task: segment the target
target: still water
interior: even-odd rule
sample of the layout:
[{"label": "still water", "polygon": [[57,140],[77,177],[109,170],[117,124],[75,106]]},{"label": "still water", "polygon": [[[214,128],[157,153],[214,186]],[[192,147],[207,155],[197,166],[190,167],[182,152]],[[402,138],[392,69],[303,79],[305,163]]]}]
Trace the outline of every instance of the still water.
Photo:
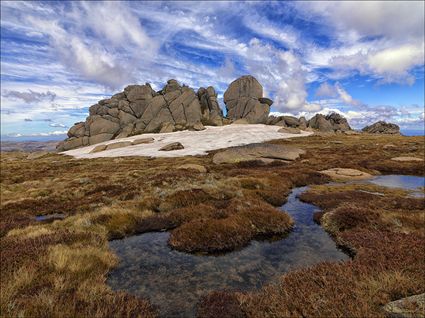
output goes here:
[{"label": "still water", "polygon": [[423,177],[403,175],[388,175],[384,176],[379,176],[375,178],[370,180],[370,182],[380,186],[383,186],[393,188],[401,188],[407,190],[414,190],[418,192],[424,189],[420,188],[425,186],[425,178]]},{"label": "still water", "polygon": [[119,266],[111,272],[107,283],[115,290],[124,290],[150,299],[153,304],[159,306],[160,314],[164,317],[188,317],[195,316],[197,302],[201,296],[215,290],[249,290],[256,289],[269,282],[288,271],[326,261],[347,260],[348,256],[338,249],[334,242],[322,228],[313,222],[312,213],[318,210],[314,205],[301,202],[296,196],[308,188],[304,187],[294,189],[288,198],[288,202],[281,208],[292,216],[295,222],[295,228],[284,238],[277,241],[252,241],[251,244],[241,250],[218,256],[198,256],[172,250],[167,244],[169,232],[156,232],[144,234],[110,242],[110,246],[120,258]]}]

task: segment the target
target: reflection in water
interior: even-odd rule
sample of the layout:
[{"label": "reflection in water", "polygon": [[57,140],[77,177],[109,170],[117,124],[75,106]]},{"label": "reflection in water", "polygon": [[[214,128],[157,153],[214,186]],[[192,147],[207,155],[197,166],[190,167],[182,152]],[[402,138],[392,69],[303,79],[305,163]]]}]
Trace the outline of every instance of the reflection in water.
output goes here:
[{"label": "reflection in water", "polygon": [[393,188],[400,188],[410,190],[418,190],[418,188],[425,186],[424,181],[425,183],[425,178],[416,176],[398,175],[387,175],[385,176],[379,176],[375,178],[370,180],[370,182],[378,185]]},{"label": "reflection in water", "polygon": [[218,256],[197,256],[172,250],[167,244],[169,233],[165,232],[148,233],[110,242],[110,246],[121,259],[117,268],[111,272],[108,283],[115,290],[124,290],[150,299],[153,304],[158,306],[161,314],[165,317],[189,317],[195,315],[196,305],[199,297],[215,290],[250,290],[259,288],[265,283],[272,281],[283,273],[294,269],[311,265],[324,261],[335,261],[348,259],[347,255],[338,250],[334,242],[324,230],[313,222],[312,213],[318,209],[314,206],[297,200],[297,195],[306,190],[306,187],[294,189],[283,207],[293,218],[295,222],[295,226],[292,232],[284,239],[272,242],[266,241],[252,241],[250,245],[238,251],[233,252]]}]

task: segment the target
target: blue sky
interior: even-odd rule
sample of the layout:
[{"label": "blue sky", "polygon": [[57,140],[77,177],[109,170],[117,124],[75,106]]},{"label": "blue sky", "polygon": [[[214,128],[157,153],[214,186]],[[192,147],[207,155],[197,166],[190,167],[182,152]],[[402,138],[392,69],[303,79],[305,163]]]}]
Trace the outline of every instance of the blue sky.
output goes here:
[{"label": "blue sky", "polygon": [[360,128],[378,120],[395,122],[404,128],[423,129],[424,121],[424,1],[304,2],[117,2],[47,2],[1,1],[1,135],[51,135],[64,133],[74,123],[85,119],[90,105],[121,90],[128,84],[151,82],[156,89],[160,89],[167,79],[174,78],[196,89],[201,86],[215,86],[220,98],[230,82],[242,75],[253,74],[263,86],[266,95],[274,100],[272,112],[311,117],[317,112],[326,113],[336,111],[346,116],[353,127]]}]

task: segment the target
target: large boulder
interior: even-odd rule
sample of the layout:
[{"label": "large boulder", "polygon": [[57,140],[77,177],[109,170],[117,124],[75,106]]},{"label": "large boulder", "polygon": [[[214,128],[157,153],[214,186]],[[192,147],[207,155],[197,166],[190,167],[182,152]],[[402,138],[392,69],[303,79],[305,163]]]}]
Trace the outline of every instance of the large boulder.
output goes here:
[{"label": "large boulder", "polygon": [[247,75],[239,78],[232,82],[224,94],[224,102],[226,105],[227,113],[227,117],[236,120],[241,118],[245,118],[250,123],[254,124],[267,122],[269,111],[270,113],[270,106],[272,102],[270,99],[263,99],[263,89],[261,85],[253,76]]},{"label": "large boulder", "polygon": [[365,127],[361,130],[364,132],[376,134],[400,134],[400,127],[397,125],[392,123],[388,123],[384,121],[379,121],[371,125]]}]

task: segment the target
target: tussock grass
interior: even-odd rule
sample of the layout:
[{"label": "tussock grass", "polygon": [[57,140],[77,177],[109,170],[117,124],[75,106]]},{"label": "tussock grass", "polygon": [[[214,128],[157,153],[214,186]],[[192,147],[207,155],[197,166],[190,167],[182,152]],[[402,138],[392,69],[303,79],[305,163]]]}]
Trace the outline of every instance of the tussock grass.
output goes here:
[{"label": "tussock grass", "polygon": [[[212,156],[152,159],[136,157],[77,160],[57,155],[52,155],[29,161],[20,153],[1,153],[1,202],[0,235],[1,271],[0,312],[3,317],[156,317],[156,310],[147,301],[121,292],[112,292],[105,284],[106,275],[116,263],[116,258],[108,248],[107,240],[145,232],[166,229],[172,230],[170,244],[182,250],[203,252],[222,251],[238,248],[260,235],[285,232],[291,225],[290,217],[274,208],[284,203],[292,187],[327,183],[329,178],[316,172],[336,167],[354,168],[374,174],[389,173],[425,175],[423,162],[394,162],[390,158],[407,154],[417,157],[424,157],[423,137],[375,136],[370,135],[354,136],[335,135],[328,137],[315,136],[270,142],[298,146],[308,151],[301,159],[291,163],[266,165],[253,162],[234,165],[213,165]],[[287,274],[273,284],[251,293],[216,292],[203,298],[198,312],[201,317],[262,317],[321,316],[381,316],[380,306],[387,301],[424,291],[423,267],[423,202],[415,198],[406,198],[404,193],[362,186],[363,191],[386,191],[382,197],[353,188],[318,186],[304,196],[304,200],[315,203],[324,209],[322,224],[335,238],[338,243],[352,251],[354,260],[344,263],[327,263]],[[63,213],[68,217],[48,224],[35,222],[35,216]],[[207,175],[174,168],[184,164],[200,164],[207,168]],[[397,147],[383,149],[390,142]],[[334,144],[335,139],[343,144]]]}]

